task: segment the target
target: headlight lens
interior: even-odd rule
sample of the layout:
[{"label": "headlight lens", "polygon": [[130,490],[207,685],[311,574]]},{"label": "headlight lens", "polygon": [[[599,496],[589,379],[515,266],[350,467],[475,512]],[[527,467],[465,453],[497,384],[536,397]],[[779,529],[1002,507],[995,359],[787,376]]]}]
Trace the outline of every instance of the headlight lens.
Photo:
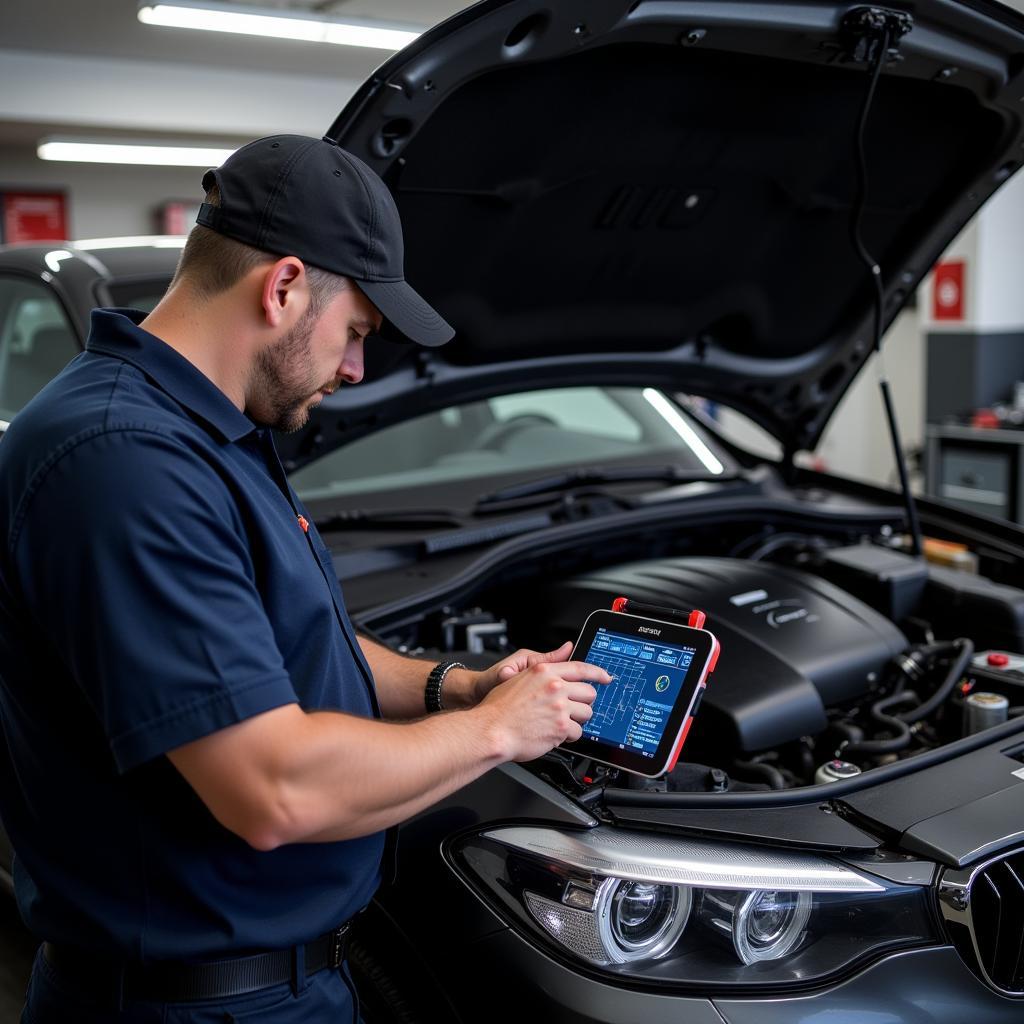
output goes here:
[{"label": "headlight lens", "polygon": [[535,920],[555,939],[582,958],[600,965],[659,959],[670,952],[686,926],[692,906],[692,893],[679,887],[609,878],[600,883],[596,890],[570,884],[559,902],[528,890],[524,892],[525,905]]},{"label": "headlight lens", "polygon": [[630,832],[601,826],[584,833],[525,827],[497,828],[461,839],[449,849],[450,860],[471,884],[517,926],[564,953],[608,972],[658,985],[730,986],[815,983],[884,950],[936,942],[923,886],[897,885],[817,854]]},{"label": "headlight lens", "polygon": [[780,959],[797,949],[806,936],[806,926],[811,912],[812,898],[809,892],[781,892],[777,890],[759,890],[748,893],[732,893],[709,890],[702,895],[701,914],[711,929],[728,938],[741,963],[748,965],[763,961]]},{"label": "headlight lens", "polygon": [[602,884],[603,892],[598,900],[597,914],[602,921],[608,934],[607,943],[620,956],[619,962],[662,957],[670,950],[682,932],[688,919],[692,898],[692,893],[674,886],[611,879]]}]

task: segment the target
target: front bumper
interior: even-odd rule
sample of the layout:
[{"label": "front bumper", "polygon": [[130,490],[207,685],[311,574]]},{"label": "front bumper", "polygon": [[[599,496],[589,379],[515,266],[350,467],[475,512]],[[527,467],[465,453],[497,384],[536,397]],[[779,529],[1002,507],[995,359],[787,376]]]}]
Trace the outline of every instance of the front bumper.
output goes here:
[{"label": "front bumper", "polygon": [[[557,1021],[561,1024],[743,1024],[1019,1024],[1024,1017],[1024,1001],[1006,999],[985,986],[969,970],[951,946],[894,953],[844,981],[810,994],[751,998],[705,998],[628,990],[583,976],[554,961],[507,929],[473,943],[458,1000],[464,1021],[487,1020],[491,1022]],[[515,979],[514,987],[501,982]]]}]

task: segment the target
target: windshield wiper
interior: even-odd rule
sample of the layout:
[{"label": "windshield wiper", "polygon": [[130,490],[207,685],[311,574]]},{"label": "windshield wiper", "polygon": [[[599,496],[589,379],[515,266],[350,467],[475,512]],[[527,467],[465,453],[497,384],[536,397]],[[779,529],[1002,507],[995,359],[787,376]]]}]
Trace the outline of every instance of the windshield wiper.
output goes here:
[{"label": "windshield wiper", "polygon": [[684,483],[694,481],[729,479],[729,477],[718,476],[712,477],[705,471],[686,470],[674,465],[659,466],[643,466],[599,467],[579,469],[552,475],[512,485],[484,495],[479,498],[476,505],[477,509],[493,504],[552,492],[556,493],[590,485],[632,481],[647,482]]},{"label": "windshield wiper", "polygon": [[465,517],[453,509],[435,508],[410,508],[406,509],[356,509],[342,510],[316,520],[315,525],[320,532],[337,531],[350,528],[397,529],[457,528],[465,525]]},{"label": "windshield wiper", "polygon": [[423,530],[437,528],[445,531],[417,538],[414,545],[426,555],[445,553],[489,543],[548,528],[556,522],[550,513],[536,512],[486,524],[467,525],[466,520],[450,510],[438,509],[355,509],[343,511],[316,521],[317,529],[326,533],[346,529],[368,529]]}]

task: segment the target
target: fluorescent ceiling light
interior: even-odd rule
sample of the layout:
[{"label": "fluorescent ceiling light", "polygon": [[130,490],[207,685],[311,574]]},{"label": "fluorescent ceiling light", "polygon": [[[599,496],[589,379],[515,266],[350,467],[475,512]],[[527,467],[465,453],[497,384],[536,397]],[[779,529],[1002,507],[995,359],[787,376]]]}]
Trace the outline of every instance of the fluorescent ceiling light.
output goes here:
[{"label": "fluorescent ceiling light", "polygon": [[717,475],[724,472],[724,467],[697,434],[681,412],[660,392],[652,388],[646,388],[642,393],[645,400],[657,410],[710,472]]},{"label": "fluorescent ceiling light", "polygon": [[145,24],[179,28],[197,29],[266,37],[364,47],[396,51],[402,49],[418,37],[418,31],[373,22],[339,21],[322,17],[293,15],[250,8],[219,6],[215,4],[178,3],[141,6],[137,18]]},{"label": "fluorescent ceiling light", "polygon": [[230,149],[194,146],[93,142],[50,139],[42,141],[37,149],[37,155],[43,160],[168,166],[216,167],[223,163],[234,150]]},{"label": "fluorescent ceiling light", "polygon": [[116,237],[83,239],[72,242],[75,248],[84,250],[118,248],[124,248],[142,246],[161,248],[182,248],[185,244],[187,236],[120,236]]}]

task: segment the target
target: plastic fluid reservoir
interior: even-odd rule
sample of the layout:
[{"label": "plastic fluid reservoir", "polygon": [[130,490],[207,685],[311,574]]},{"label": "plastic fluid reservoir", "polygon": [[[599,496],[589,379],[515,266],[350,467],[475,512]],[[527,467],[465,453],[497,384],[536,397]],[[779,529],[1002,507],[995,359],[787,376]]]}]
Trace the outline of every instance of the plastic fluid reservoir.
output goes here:
[{"label": "plastic fluid reservoir", "polygon": [[964,712],[963,727],[964,735],[971,735],[1006,721],[1008,716],[1009,702],[1005,696],[989,692],[976,692],[971,694],[964,700]]},{"label": "plastic fluid reservoir", "polygon": [[815,783],[824,784],[851,778],[861,773],[861,769],[854,764],[838,759],[834,759],[819,766],[815,774]]}]

